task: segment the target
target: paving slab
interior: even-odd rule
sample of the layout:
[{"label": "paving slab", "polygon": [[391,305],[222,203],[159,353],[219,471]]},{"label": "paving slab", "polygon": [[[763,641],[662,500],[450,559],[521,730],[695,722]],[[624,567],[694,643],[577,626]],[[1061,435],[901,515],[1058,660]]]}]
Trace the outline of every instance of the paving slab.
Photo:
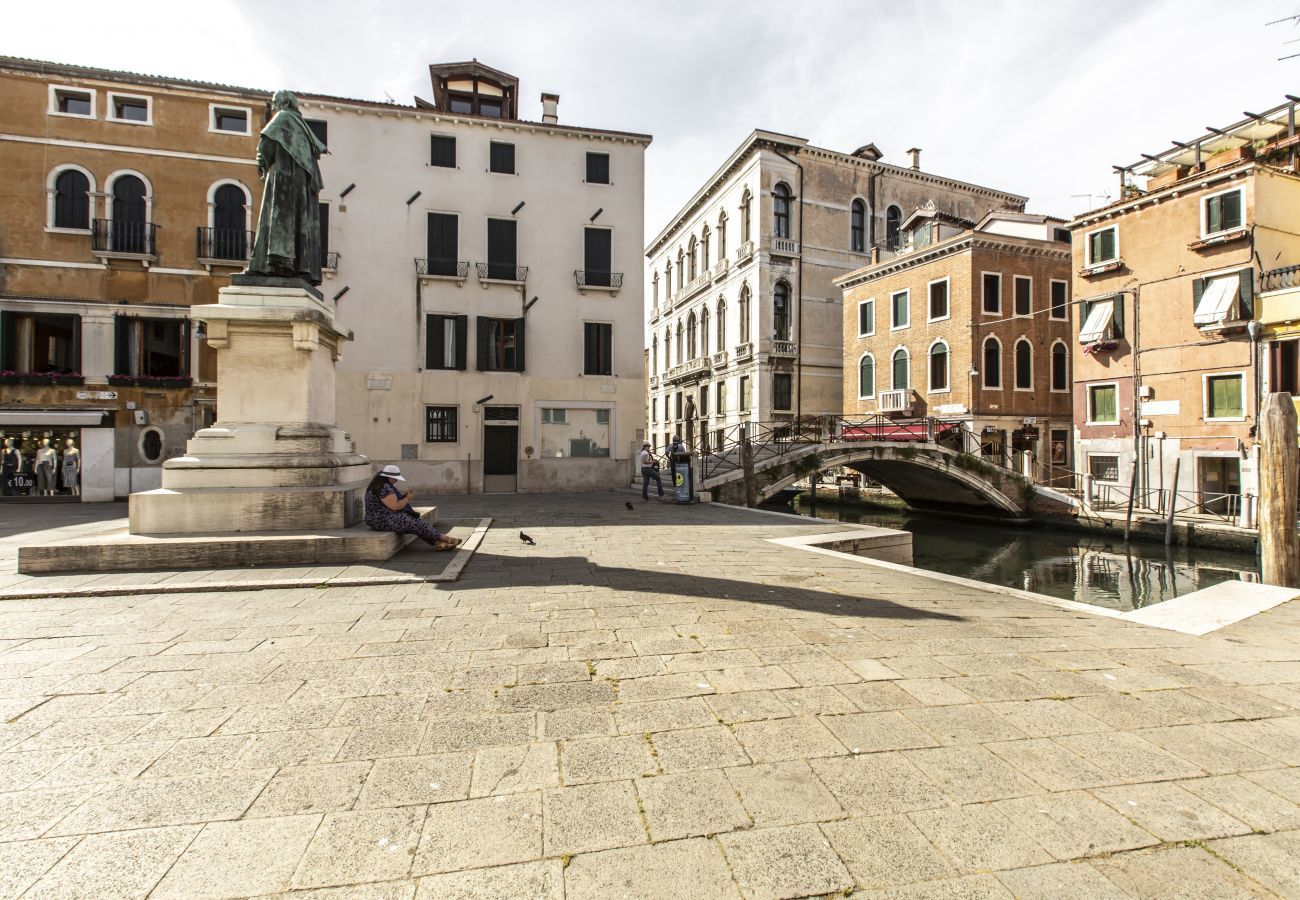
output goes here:
[{"label": "paving slab", "polygon": [[700,838],[577,855],[564,870],[564,896],[569,900],[604,900],[615,897],[625,900],[659,900],[666,897],[680,897],[695,900],[732,900],[741,896],[717,843]]},{"label": "paving slab", "polygon": [[298,863],[321,822],[321,816],[309,815],[251,821],[210,823],[193,839],[150,896],[175,900],[194,898],[218,898],[279,892],[287,889]]},{"label": "paving slab", "polygon": [[733,832],[719,837],[736,883],[745,899],[759,900],[827,894],[853,887],[853,879],[823,833],[813,824]]},{"label": "paving slab", "polygon": [[93,835],[84,838],[26,891],[24,896],[35,898],[79,898],[98,900],[102,898],[144,896],[148,894],[192,842],[201,829],[191,826],[154,828]]},{"label": "paving slab", "polygon": [[822,824],[822,830],[859,885],[874,889],[944,878],[955,874],[955,870],[905,815],[856,818]]}]

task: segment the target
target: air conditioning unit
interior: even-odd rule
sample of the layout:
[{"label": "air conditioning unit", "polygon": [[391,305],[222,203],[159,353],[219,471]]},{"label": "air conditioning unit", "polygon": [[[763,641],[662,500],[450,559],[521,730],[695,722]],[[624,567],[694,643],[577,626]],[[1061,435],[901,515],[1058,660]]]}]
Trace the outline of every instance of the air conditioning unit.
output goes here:
[{"label": "air conditioning unit", "polygon": [[1139,399],[1151,399],[1153,396],[1153,390],[1148,384],[1139,386],[1137,394]]}]

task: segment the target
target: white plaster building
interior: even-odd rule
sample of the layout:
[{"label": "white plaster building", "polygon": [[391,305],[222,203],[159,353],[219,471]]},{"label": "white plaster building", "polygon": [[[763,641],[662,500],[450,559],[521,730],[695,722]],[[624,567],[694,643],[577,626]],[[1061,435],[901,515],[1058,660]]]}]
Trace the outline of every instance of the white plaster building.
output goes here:
[{"label": "white plaster building", "polygon": [[338,299],[340,321],[356,338],[344,348],[338,372],[338,420],[372,462],[397,462],[413,486],[427,492],[527,492],[612,487],[628,483],[634,453],[644,438],[643,281],[644,155],[650,136],[557,124],[558,95],[542,94],[542,122],[520,120],[518,79],[477,62],[430,66],[434,99],[406,106],[309,95],[300,97],[303,113],[331,150],[322,160],[329,267],[322,291]]},{"label": "white plaster building", "polygon": [[919,149],[910,150],[910,167],[885,164],[873,143],[846,154],[810,146],[805,139],[761,130],[751,133],[646,248],[649,361],[648,429],[657,448],[662,448],[675,432],[695,444],[727,438],[726,429],[743,421],[774,421],[842,412],[842,295],[834,280],[900,249],[903,220],[928,203],[958,218],[977,222],[992,210],[1022,211],[1027,198],[922,172]]}]

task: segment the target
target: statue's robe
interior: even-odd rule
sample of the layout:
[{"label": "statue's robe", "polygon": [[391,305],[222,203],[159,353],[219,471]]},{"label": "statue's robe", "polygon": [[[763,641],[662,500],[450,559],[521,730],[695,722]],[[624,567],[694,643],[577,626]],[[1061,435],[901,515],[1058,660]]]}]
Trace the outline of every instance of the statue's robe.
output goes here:
[{"label": "statue's robe", "polygon": [[322,183],[317,160],[325,148],[296,113],[281,109],[261,133],[257,154],[259,170],[264,176],[262,201],[252,256],[247,272],[255,274],[302,278],[315,285],[321,284],[322,250],[320,228],[319,195]]}]

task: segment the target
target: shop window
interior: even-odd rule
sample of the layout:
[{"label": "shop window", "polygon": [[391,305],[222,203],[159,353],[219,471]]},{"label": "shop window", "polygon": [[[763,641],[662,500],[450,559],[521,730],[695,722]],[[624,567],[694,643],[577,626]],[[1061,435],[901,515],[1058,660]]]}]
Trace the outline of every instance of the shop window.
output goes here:
[{"label": "shop window", "polygon": [[115,351],[114,374],[120,376],[181,379],[189,376],[189,322],[181,319],[152,319],[118,315],[115,319]]},{"label": "shop window", "polygon": [[80,373],[80,317],[75,315],[37,314],[6,311],[0,313],[0,371],[42,374],[75,375]]},{"label": "shop window", "polygon": [[612,427],[609,409],[567,408],[540,408],[539,441],[541,458],[609,458],[612,444]]},{"label": "shop window", "polygon": [[0,432],[0,497],[41,497],[79,495],[82,476],[80,429],[59,430],[39,428],[26,429],[11,429]]}]

